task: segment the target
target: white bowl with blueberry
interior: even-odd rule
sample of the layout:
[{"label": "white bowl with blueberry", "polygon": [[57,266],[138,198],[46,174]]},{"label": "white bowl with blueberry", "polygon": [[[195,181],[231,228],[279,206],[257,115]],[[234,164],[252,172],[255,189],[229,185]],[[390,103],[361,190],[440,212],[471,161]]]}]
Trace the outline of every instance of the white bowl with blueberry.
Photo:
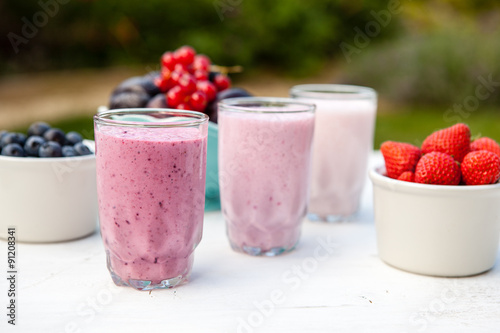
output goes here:
[{"label": "white bowl with blueberry", "polygon": [[84,140],[78,132],[64,133],[61,129],[52,128],[44,122],[38,122],[31,125],[26,134],[0,131],[0,238],[7,238],[8,227],[16,227],[17,241],[30,242],[55,242],[76,239],[91,234],[96,230],[97,220],[97,201],[95,177],[95,159],[93,141]]}]

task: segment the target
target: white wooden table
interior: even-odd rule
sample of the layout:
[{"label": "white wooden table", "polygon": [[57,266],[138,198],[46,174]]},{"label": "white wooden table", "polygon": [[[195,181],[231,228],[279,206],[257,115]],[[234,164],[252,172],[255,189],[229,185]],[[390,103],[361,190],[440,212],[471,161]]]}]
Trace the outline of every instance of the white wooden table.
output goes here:
[{"label": "white wooden table", "polygon": [[[500,259],[491,271],[477,276],[465,278],[439,278],[416,275],[398,270],[383,263],[377,256],[376,242],[372,211],[371,183],[367,182],[359,218],[349,223],[325,224],[304,221],[300,244],[293,252],[276,258],[255,257],[233,252],[227,242],[221,212],[206,213],[203,239],[196,251],[193,273],[189,283],[176,289],[142,292],[114,285],[106,268],[103,247],[98,233],[77,241],[53,244],[17,244],[18,286],[16,327],[7,324],[7,278],[0,278],[1,309],[0,332],[243,332],[476,332],[500,332]],[[0,240],[1,267],[5,277],[7,270],[7,243]],[[372,163],[380,162],[380,156],[376,155]]]}]

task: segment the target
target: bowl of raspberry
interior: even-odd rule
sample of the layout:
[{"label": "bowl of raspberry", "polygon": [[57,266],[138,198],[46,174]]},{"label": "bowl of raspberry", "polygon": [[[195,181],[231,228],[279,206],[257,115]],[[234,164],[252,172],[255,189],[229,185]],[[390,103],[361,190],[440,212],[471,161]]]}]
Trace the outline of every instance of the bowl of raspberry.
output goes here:
[{"label": "bowl of raspberry", "polygon": [[498,182],[500,175],[500,146],[491,138],[470,139],[470,130],[466,124],[458,124],[435,132],[425,139],[420,148],[411,144],[392,141],[386,141],[380,147],[386,165],[371,169],[369,175],[373,185],[375,226],[377,235],[377,243],[379,258],[389,265],[406,271],[425,275],[449,277],[458,277],[479,274],[489,270],[495,265],[499,247],[500,225],[500,186]]}]

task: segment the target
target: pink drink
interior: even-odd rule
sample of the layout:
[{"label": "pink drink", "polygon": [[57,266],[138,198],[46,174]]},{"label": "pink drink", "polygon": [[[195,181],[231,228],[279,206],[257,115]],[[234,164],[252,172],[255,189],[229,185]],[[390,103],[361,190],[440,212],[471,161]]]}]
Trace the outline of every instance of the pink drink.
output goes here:
[{"label": "pink drink", "polygon": [[369,155],[373,147],[373,138],[376,109],[376,93],[370,88],[336,85],[301,85],[292,88],[291,95],[296,99],[316,104],[316,124],[314,138],[311,186],[309,206],[309,217],[314,220],[332,221],[339,220],[345,220],[357,212],[361,195],[365,182]]},{"label": "pink drink", "polygon": [[243,98],[224,101],[219,105],[219,173],[222,211],[226,221],[228,238],[233,249],[253,255],[265,255],[272,256],[293,249],[299,239],[301,222],[307,211],[307,198],[309,179],[311,146],[314,128],[314,105],[293,102],[287,99],[275,99],[276,103],[270,103],[270,106],[262,105],[262,99],[254,98]]},{"label": "pink drink", "polygon": [[[164,123],[154,127],[124,126],[120,124],[111,125],[96,120],[95,130],[97,171],[97,183],[101,232],[107,255],[108,267],[116,285],[128,285],[141,290],[172,287],[185,281],[190,274],[193,261],[194,249],[201,240],[204,208],[207,126],[206,119],[190,127],[168,127]],[[192,122],[200,119],[190,117],[185,119]],[[157,117],[149,121],[158,121]]]}]

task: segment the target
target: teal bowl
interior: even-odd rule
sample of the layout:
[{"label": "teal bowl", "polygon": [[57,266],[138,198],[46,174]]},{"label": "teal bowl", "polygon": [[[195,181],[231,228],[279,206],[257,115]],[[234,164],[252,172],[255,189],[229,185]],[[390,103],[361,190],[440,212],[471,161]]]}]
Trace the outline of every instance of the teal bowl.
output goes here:
[{"label": "teal bowl", "polygon": [[211,211],[220,210],[219,182],[218,179],[218,125],[210,121],[208,124],[207,154],[206,184],[205,199],[205,211]]}]

